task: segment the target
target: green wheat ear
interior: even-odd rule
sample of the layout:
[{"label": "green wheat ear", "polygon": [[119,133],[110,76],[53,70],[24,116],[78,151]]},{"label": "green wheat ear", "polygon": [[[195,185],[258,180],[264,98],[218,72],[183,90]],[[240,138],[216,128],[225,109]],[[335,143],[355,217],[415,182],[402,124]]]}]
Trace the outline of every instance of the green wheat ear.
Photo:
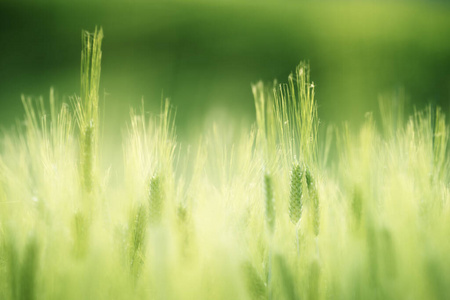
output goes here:
[{"label": "green wheat ear", "polygon": [[159,223],[161,219],[162,212],[163,206],[163,199],[162,184],[161,179],[157,174],[151,178],[150,182],[149,195],[149,218],[150,223],[155,224]]},{"label": "green wheat ear", "polygon": [[101,56],[102,58],[101,45],[104,31],[95,29],[93,34],[83,31],[82,36],[81,71],[81,93],[80,98],[75,101],[75,114],[77,119],[78,127],[80,131],[80,147],[81,181],[85,192],[89,193],[93,190],[94,174],[96,164],[98,144],[99,118],[99,90],[101,67]]},{"label": "green wheat ear", "polygon": [[130,269],[133,275],[137,277],[139,273],[140,268],[144,261],[144,255],[145,237],[147,225],[147,217],[146,210],[144,205],[140,204],[136,210],[132,212],[129,226],[130,230],[129,253],[129,263]]},{"label": "green wheat ear", "polygon": [[319,234],[320,219],[319,202],[318,192],[317,189],[316,184],[312,175],[308,169],[306,169],[305,175],[307,184],[310,201],[312,201],[313,207],[313,224],[314,232],[316,236]]},{"label": "green wheat ear", "polygon": [[267,299],[267,293],[266,286],[261,278],[253,266],[250,262],[245,262],[242,266],[242,270],[244,274],[246,283],[247,289],[250,295],[251,299],[259,299],[257,300]]},{"label": "green wheat ear", "polygon": [[266,218],[268,226],[269,229],[271,233],[274,231],[275,220],[275,216],[274,197],[272,179],[270,175],[271,174],[266,173],[264,176],[264,190],[265,194]]},{"label": "green wheat ear", "polygon": [[177,208],[177,226],[180,237],[180,241],[181,245],[180,250],[184,258],[188,257],[191,237],[190,236],[191,232],[189,231],[191,230],[190,215],[187,206],[184,204],[180,203]]},{"label": "green wheat ear", "polygon": [[83,186],[86,192],[90,193],[92,191],[93,183],[93,165],[94,155],[93,151],[94,151],[93,147],[94,143],[94,128],[92,122],[90,122],[83,131],[82,136],[83,145],[82,146],[82,158],[81,156],[82,164],[82,178]]},{"label": "green wheat ear", "polygon": [[292,223],[297,224],[300,219],[302,214],[303,186],[302,187],[303,171],[299,164],[295,164],[292,169],[291,176],[290,192],[289,213],[290,219]]}]

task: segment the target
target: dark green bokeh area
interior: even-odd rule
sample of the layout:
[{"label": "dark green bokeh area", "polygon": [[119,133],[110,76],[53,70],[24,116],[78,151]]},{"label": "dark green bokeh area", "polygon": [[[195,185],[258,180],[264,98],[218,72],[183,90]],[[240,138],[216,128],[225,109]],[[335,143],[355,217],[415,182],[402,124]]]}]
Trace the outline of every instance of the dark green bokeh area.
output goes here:
[{"label": "dark green bokeh area", "polygon": [[157,110],[162,96],[170,98],[177,110],[177,131],[180,136],[188,136],[206,126],[205,120],[231,115],[237,120],[244,119],[252,121],[254,113],[253,100],[250,85],[260,80],[271,82],[276,77],[281,83],[302,59],[310,61],[321,121],[337,123],[347,120],[357,125],[363,119],[365,111],[378,111],[378,96],[403,87],[412,104],[422,107],[431,101],[449,110],[450,90],[450,7],[442,3],[425,4],[416,2],[389,3],[327,2],[305,3],[286,2],[278,5],[276,1],[260,3],[172,2],[163,1],[137,4],[103,3],[58,4],[6,3],[0,4],[0,125],[9,126],[16,119],[22,117],[21,94],[48,97],[49,89],[52,85],[60,97],[79,93],[79,67],[82,29],[93,31],[96,25],[103,26],[104,32],[101,88],[105,101],[105,123],[114,133],[126,123],[130,106],[138,107],[143,96],[148,110]]}]

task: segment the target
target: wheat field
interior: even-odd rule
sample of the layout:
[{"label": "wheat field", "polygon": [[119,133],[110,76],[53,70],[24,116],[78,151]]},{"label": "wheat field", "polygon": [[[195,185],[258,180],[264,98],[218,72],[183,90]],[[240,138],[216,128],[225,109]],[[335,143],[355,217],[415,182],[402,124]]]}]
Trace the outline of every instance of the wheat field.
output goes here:
[{"label": "wheat field", "polygon": [[[252,86],[256,111],[256,123],[249,127],[217,124],[188,144],[177,143],[174,110],[168,101],[162,101],[160,112],[147,112],[144,106],[130,109],[130,121],[122,126],[122,157],[105,164],[101,160],[109,150],[102,143],[102,116],[99,95],[103,31],[96,29],[94,33],[82,32],[81,75],[81,92],[65,104],[56,98],[52,89],[47,100],[23,97],[24,115],[13,129],[4,129],[0,138],[0,299],[445,299],[450,292],[450,251],[449,128],[441,109],[431,107],[407,117],[403,96],[380,99],[381,123],[369,112],[364,123],[357,131],[344,124],[321,126],[314,96],[315,87],[307,63],[302,62],[283,84],[258,82]],[[115,169],[124,170],[114,180],[111,175]]]}]

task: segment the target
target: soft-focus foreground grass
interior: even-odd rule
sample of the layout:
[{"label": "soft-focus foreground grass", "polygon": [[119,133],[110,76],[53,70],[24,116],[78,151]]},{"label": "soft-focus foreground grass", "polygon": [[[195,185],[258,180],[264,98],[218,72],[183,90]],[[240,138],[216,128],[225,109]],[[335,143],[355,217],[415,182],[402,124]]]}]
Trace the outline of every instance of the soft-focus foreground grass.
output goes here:
[{"label": "soft-focus foreground grass", "polygon": [[[0,299],[395,299],[444,299],[449,292],[450,268],[450,213],[448,127],[440,110],[431,108],[405,116],[402,96],[379,102],[383,121],[378,125],[370,113],[359,130],[352,131],[346,125],[320,129],[314,87],[307,64],[301,63],[285,84],[270,86],[259,83],[253,86],[256,114],[256,125],[231,131],[228,126],[215,126],[184,146],[177,142],[170,104],[164,101],[159,113],[149,112],[143,107],[134,108],[122,134],[123,161],[110,161],[110,168],[102,168],[98,161],[112,149],[103,145],[100,138],[103,127],[101,110],[98,106],[102,31],[91,34],[83,33],[81,93],[67,103],[61,103],[51,92],[49,100],[34,101],[23,97],[26,119],[1,135],[0,169]],[[123,164],[123,171],[112,184],[109,175],[122,169],[117,166]]]}]

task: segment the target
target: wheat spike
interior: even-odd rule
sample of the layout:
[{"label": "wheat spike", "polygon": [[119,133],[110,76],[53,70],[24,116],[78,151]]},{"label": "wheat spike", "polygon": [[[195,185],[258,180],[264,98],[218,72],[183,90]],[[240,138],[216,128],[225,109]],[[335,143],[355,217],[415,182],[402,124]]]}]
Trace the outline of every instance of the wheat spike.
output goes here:
[{"label": "wheat spike", "polygon": [[319,199],[318,193],[315,181],[311,173],[307,168],[305,174],[305,175],[310,201],[312,201],[313,207],[313,223],[314,233],[316,236],[319,234],[320,220]]},{"label": "wheat spike", "polygon": [[275,224],[275,217],[274,196],[272,179],[270,174],[266,173],[264,176],[264,187],[265,195],[266,219],[268,227],[271,233],[272,232],[273,232]]},{"label": "wheat spike", "polygon": [[82,176],[83,186],[86,192],[91,192],[93,185],[93,162],[94,158],[93,147],[93,139],[94,129],[92,123],[89,123],[85,129],[83,134],[82,162]]},{"label": "wheat spike", "polygon": [[99,102],[99,89],[101,66],[101,46],[103,35],[102,29],[97,30],[92,34],[83,30],[82,37],[81,72],[81,97],[75,104],[75,112],[77,119],[80,132],[80,144],[81,180],[85,192],[89,193],[93,190],[94,175],[97,157],[99,122],[99,114],[98,110]]},{"label": "wheat spike", "polygon": [[155,224],[159,223],[161,219],[162,212],[163,206],[163,202],[162,183],[160,178],[157,174],[151,178],[150,182],[149,195],[149,219],[150,223]]},{"label": "wheat spike", "polygon": [[299,164],[295,164],[292,169],[291,176],[290,192],[289,213],[290,219],[292,223],[297,224],[300,219],[302,214],[303,188],[303,181],[302,183],[303,175],[303,171]]},{"label": "wheat spike", "polygon": [[132,274],[136,276],[139,274],[140,268],[144,261],[144,254],[145,238],[147,223],[147,219],[146,210],[144,205],[140,204],[136,210],[132,213],[129,226],[131,230],[130,234],[129,253],[129,260],[130,267]]}]

